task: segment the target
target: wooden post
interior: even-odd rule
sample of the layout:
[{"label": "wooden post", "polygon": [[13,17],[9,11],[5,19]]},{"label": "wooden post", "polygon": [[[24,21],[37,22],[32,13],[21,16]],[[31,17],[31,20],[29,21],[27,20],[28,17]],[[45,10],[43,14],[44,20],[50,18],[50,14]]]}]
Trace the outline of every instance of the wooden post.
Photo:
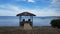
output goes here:
[{"label": "wooden post", "polygon": [[21,16],[19,16],[19,28],[21,24],[20,25],[21,21]]},{"label": "wooden post", "polygon": [[30,18],[32,22],[32,27],[33,25],[33,16],[30,16]]},{"label": "wooden post", "polygon": [[33,26],[33,15],[32,17],[32,28]]}]

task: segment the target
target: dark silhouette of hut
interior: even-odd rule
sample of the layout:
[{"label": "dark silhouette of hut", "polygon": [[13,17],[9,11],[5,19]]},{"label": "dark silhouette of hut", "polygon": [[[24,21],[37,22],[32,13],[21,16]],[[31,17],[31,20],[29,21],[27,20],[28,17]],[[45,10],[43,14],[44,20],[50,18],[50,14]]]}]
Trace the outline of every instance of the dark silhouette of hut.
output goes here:
[{"label": "dark silhouette of hut", "polygon": [[[16,15],[19,16],[19,24],[20,22],[19,26],[24,26],[24,23],[29,23],[32,27],[33,21],[33,16],[37,16],[33,14],[28,12],[23,12]],[[28,21],[24,21],[26,20],[24,19],[21,21],[22,16],[30,16],[30,20],[29,18]]]}]

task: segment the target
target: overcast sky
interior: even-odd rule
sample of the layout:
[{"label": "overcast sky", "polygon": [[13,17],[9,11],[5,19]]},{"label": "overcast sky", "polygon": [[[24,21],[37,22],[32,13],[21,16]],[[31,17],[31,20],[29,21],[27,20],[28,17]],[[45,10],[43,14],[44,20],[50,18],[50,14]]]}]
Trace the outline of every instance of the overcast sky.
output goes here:
[{"label": "overcast sky", "polygon": [[60,16],[60,0],[0,0],[0,16],[16,16],[16,14],[26,11],[36,14],[38,16]]}]

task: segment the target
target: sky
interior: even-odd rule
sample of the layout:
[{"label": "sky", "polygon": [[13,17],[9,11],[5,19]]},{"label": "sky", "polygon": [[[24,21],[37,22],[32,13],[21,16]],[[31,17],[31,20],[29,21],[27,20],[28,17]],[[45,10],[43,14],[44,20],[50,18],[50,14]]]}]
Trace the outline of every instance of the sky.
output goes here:
[{"label": "sky", "polygon": [[17,16],[15,15],[22,12],[26,12],[24,11],[32,13],[38,16],[60,16],[60,0],[0,0],[0,16]]}]

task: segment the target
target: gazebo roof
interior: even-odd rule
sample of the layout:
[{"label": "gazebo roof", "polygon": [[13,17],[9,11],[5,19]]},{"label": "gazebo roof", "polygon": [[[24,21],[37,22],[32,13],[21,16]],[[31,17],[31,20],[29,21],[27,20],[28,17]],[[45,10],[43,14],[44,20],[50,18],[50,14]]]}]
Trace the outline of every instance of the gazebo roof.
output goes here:
[{"label": "gazebo roof", "polygon": [[17,14],[17,16],[35,16],[37,15],[27,12],[24,12]]}]

